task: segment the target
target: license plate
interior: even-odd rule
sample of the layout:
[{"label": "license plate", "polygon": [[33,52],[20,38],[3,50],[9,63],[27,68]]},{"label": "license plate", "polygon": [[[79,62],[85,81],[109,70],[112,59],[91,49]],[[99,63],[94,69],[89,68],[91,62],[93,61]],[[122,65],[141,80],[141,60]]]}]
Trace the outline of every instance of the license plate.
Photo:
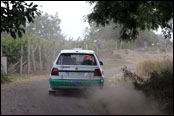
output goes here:
[{"label": "license plate", "polygon": [[71,72],[70,75],[75,76],[84,76],[84,73],[82,72]]},{"label": "license plate", "polygon": [[92,77],[93,73],[85,73],[85,75],[84,73],[85,77]]}]

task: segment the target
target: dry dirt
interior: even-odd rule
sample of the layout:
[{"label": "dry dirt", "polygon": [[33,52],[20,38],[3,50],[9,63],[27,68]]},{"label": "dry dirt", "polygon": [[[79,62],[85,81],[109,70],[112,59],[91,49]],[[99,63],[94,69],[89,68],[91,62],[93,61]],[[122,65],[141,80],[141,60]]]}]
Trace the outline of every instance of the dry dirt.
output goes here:
[{"label": "dry dirt", "polygon": [[[104,114],[160,114],[157,104],[151,99],[145,98],[141,92],[136,91],[130,83],[121,83],[114,86],[108,81],[110,77],[120,72],[120,69],[105,70],[105,85],[103,90],[89,89],[91,90],[69,90],[59,91],[59,94],[54,96],[48,94],[48,84],[49,86],[48,77],[50,75],[43,75],[32,77],[28,79],[20,79],[13,82],[9,84],[5,84],[1,85],[1,114],[3,115],[7,114],[12,115],[44,115],[57,114],[62,115],[67,114],[80,115],[89,114],[87,115]],[[136,65],[130,65],[128,69],[134,69]]]}]

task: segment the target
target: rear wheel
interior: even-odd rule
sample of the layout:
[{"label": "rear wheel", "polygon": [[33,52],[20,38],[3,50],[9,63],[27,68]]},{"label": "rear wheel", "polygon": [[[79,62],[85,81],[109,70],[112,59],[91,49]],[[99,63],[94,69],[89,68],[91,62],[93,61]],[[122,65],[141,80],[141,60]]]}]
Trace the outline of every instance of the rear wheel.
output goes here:
[{"label": "rear wheel", "polygon": [[103,85],[100,85],[99,87],[102,91],[103,89]]},{"label": "rear wheel", "polygon": [[102,91],[103,90],[104,84],[105,83],[103,83],[99,85],[99,87]]},{"label": "rear wheel", "polygon": [[55,95],[56,91],[50,88],[49,89],[49,95]]}]

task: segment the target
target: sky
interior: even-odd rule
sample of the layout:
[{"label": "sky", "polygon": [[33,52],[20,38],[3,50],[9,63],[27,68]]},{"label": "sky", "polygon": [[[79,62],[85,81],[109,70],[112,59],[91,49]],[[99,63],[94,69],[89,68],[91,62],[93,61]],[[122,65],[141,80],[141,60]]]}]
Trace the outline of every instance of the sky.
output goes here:
[{"label": "sky", "polygon": [[[47,12],[48,14],[55,15],[56,12],[58,12],[58,16],[60,19],[61,20],[60,27],[62,31],[62,34],[66,36],[67,40],[69,37],[73,37],[74,41],[75,40],[79,37],[83,38],[83,33],[86,27],[90,27],[89,26],[88,22],[84,22],[84,16],[85,16],[91,12],[94,5],[90,6],[90,4],[85,1],[29,1],[34,3],[38,5],[39,5],[38,9],[44,12]],[[156,31],[153,32],[156,34],[161,34],[161,28],[160,28]],[[173,37],[172,35],[172,39],[173,41]]]},{"label": "sky", "polygon": [[[76,39],[80,36],[83,37],[83,34],[85,27],[89,27],[89,26],[88,22],[84,22],[84,16],[90,13],[91,10],[93,6],[90,6],[88,2],[87,4],[86,1],[31,1],[34,3],[40,6],[37,8],[42,11],[49,13],[47,14],[55,15],[56,12],[58,12],[58,17],[59,17],[61,21],[60,25],[63,35],[67,36],[66,37],[66,38],[73,37],[75,39]],[[41,6],[42,4],[42,8]]]}]

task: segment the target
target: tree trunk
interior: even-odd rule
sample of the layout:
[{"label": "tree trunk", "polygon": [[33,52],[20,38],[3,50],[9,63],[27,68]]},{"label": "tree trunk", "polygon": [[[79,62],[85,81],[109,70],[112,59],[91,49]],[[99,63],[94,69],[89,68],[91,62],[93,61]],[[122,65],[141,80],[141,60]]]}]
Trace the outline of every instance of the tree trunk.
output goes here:
[{"label": "tree trunk", "polygon": [[39,50],[39,54],[40,66],[40,71],[42,71],[43,70],[41,57],[41,53],[40,42],[39,43],[39,47],[38,45]]},{"label": "tree trunk", "polygon": [[53,44],[53,62],[55,59],[55,55],[56,53],[55,50],[56,52],[55,47],[55,41]]},{"label": "tree trunk", "polygon": [[120,44],[120,49],[122,49],[122,40]]},{"label": "tree trunk", "polygon": [[23,70],[23,45],[21,45],[21,54],[20,67],[20,74],[22,74]]},{"label": "tree trunk", "polygon": [[98,40],[97,40],[96,44],[96,48],[97,54],[98,56],[99,51]]},{"label": "tree trunk", "polygon": [[86,40],[85,44],[86,46],[86,50],[88,50],[88,42]]},{"label": "tree trunk", "polygon": [[28,75],[30,72],[30,39],[28,39]]},{"label": "tree trunk", "polygon": [[34,46],[32,44],[31,48],[32,46],[32,58],[34,73],[36,70],[35,59],[34,50]]},{"label": "tree trunk", "polygon": [[115,50],[117,50],[117,39],[116,41]]},{"label": "tree trunk", "polygon": [[1,57],[3,55],[2,52],[2,41],[1,44]]}]

